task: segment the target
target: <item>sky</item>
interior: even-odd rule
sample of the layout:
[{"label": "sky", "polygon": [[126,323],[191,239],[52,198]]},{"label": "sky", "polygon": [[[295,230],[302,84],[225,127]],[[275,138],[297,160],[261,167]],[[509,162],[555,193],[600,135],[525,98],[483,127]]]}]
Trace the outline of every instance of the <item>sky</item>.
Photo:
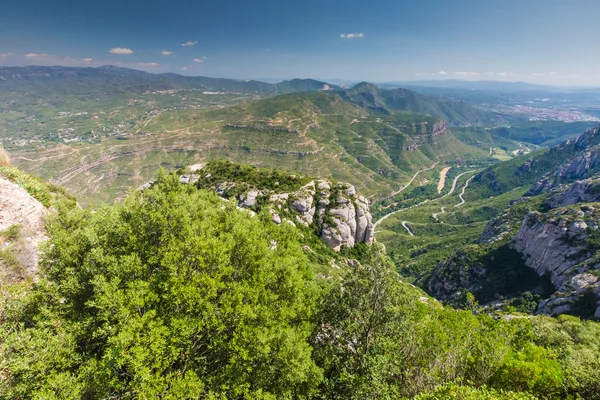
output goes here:
[{"label": "sky", "polygon": [[262,79],[313,78],[327,80],[387,82],[419,80],[448,79],[521,81],[564,86],[600,86],[600,0],[361,0],[168,0],[4,0],[0,17],[0,66],[29,65],[97,66],[110,64],[159,73],[163,72],[243,79]]}]

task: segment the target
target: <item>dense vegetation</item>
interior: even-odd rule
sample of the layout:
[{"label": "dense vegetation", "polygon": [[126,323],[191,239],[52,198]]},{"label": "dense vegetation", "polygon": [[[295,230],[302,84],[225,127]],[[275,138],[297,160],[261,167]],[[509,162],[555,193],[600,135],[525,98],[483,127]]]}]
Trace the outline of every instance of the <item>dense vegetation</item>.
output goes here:
[{"label": "dense vegetation", "polygon": [[312,254],[322,250],[311,244],[310,232],[271,223],[267,214],[251,215],[221,201],[215,194],[180,184],[176,177],[161,175],[152,188],[136,193],[122,203],[106,206],[94,212],[60,208],[48,225],[49,242],[45,249],[39,283],[3,288],[0,305],[0,398],[78,399],[83,398],[374,398],[465,399],[600,398],[600,380],[597,373],[600,357],[600,325],[571,318],[496,318],[484,314],[471,298],[465,310],[450,310],[399,279],[393,265],[377,246],[360,246],[341,255],[323,253],[323,259]]}]

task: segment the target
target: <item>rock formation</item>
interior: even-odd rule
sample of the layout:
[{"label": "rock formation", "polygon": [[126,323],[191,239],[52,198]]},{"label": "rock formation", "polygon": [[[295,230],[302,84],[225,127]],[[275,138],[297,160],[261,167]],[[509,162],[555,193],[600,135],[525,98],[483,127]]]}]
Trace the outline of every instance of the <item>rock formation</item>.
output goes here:
[{"label": "rock formation", "polygon": [[[47,213],[46,209],[39,201],[35,199],[25,190],[16,184],[0,177],[0,246],[3,252],[10,252],[12,256],[14,265],[8,265],[4,258],[0,256],[0,281],[11,282],[27,278],[35,278],[38,268],[38,254],[37,247],[45,239],[44,218]],[[19,233],[11,237],[7,237],[6,232],[12,230]]]},{"label": "rock formation", "polygon": [[[282,191],[276,189],[251,185],[246,182],[234,182],[212,176],[199,169],[193,174],[180,175],[179,179],[182,184],[196,184],[200,187],[214,190],[219,196],[237,202],[238,207],[258,211],[265,207],[271,215],[272,221],[278,224],[286,222],[296,226],[314,227],[324,242],[337,252],[343,247],[352,247],[358,243],[374,243],[374,228],[369,208],[369,201],[364,197],[356,193],[354,186],[346,183],[334,182],[327,180],[311,180],[296,190],[290,191]],[[144,189],[151,186],[150,182],[140,188]]]},{"label": "rock formation", "polygon": [[553,315],[576,312],[576,308],[580,308],[583,294],[594,298],[596,318],[600,318],[600,263],[599,244],[592,240],[597,233],[600,222],[600,205],[585,204],[580,206],[559,208],[547,213],[531,212],[525,218],[522,226],[513,239],[513,248],[524,256],[525,264],[533,269],[541,276],[548,276],[555,287],[556,291],[551,298],[543,301],[538,308],[538,312]]}]

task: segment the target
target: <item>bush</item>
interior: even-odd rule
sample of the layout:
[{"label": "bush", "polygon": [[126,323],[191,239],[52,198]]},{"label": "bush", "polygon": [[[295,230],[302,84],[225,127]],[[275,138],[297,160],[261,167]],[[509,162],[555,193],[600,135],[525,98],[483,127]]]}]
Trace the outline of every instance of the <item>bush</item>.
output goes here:
[{"label": "bush", "polygon": [[60,213],[47,224],[50,238],[41,266],[43,278],[23,301],[24,305],[15,304],[2,325],[1,398],[46,398],[51,394],[57,398],[195,398],[216,395],[231,398],[291,398],[310,391],[320,381],[320,372],[313,361],[307,339],[312,329],[311,320],[318,294],[313,270],[299,244],[294,229],[254,218],[230,205],[224,207],[218,196],[178,183],[176,176],[160,177],[154,188],[136,194],[122,203],[93,212],[75,210]]}]

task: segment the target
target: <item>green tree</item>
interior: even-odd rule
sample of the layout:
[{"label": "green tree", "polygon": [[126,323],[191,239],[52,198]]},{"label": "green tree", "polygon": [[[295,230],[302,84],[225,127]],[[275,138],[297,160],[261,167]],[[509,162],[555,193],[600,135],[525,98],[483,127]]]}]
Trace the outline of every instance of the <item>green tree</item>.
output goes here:
[{"label": "green tree", "polygon": [[318,294],[314,271],[301,247],[295,230],[237,210],[214,195],[179,183],[175,176],[160,176],[153,188],[134,194],[123,203],[104,207],[94,213],[87,211],[60,212],[48,225],[50,239],[41,265],[43,277],[30,293],[16,297],[3,315],[0,398],[192,398],[218,396],[233,398],[290,398],[309,393],[321,379],[321,373],[312,360],[308,337],[313,329],[313,317]]}]

